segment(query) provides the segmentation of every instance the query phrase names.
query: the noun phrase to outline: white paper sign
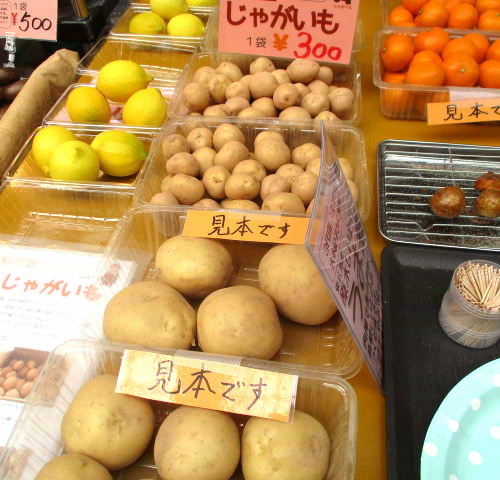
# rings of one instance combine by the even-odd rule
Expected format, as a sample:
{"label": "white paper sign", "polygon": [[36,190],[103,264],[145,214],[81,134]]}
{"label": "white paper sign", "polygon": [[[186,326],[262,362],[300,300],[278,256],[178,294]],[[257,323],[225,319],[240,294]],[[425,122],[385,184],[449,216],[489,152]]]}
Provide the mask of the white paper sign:
{"label": "white paper sign", "polygon": [[13,401],[2,400],[0,402],[0,448],[5,446],[16,423],[24,407],[24,403]]}

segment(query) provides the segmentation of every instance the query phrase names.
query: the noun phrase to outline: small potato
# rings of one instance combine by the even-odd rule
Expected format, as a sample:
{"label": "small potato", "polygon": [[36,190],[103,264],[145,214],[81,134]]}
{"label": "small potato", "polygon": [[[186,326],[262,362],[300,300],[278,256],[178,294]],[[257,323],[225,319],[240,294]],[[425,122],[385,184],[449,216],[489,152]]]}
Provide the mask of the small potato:
{"label": "small potato", "polygon": [[281,110],[284,110],[295,105],[299,98],[299,92],[295,86],[291,83],[286,83],[278,86],[273,95],[273,101],[276,107]]}
{"label": "small potato", "polygon": [[203,116],[208,117],[226,117],[227,115],[224,109],[224,104],[219,104],[221,105],[216,105],[208,106],[203,112]]}
{"label": "small potato", "polygon": [[266,138],[273,138],[284,142],[284,140],[283,136],[279,133],[274,131],[268,130],[259,133],[256,137],[254,141],[254,146],[261,141]]}
{"label": "small potato", "polygon": [[150,202],[151,204],[160,205],[164,205],[169,206],[178,205],[179,203],[173,194],[169,192],[159,192],[161,193],[157,193],[151,197]]}
{"label": "small potato", "polygon": [[212,148],[213,144],[213,134],[208,128],[204,127],[199,127],[194,129],[188,134],[187,139],[187,143],[191,151],[193,152],[201,148],[206,147]]}
{"label": "small potato", "polygon": [[24,398],[28,396],[30,394],[33,387],[34,383],[33,381],[26,381],[22,387],[20,391],[21,397]]}
{"label": "small potato", "polygon": [[340,166],[345,177],[350,180],[354,180],[354,170],[348,160],[342,157],[339,157],[338,160]]}
{"label": "small potato", "polygon": [[244,75],[240,81],[241,82],[247,86],[249,86],[250,78],[251,80],[252,75]]}
{"label": "small potato", "polygon": [[194,157],[189,153],[184,152],[173,155],[166,163],[166,167],[168,175],[175,175],[181,173],[195,177],[199,174],[199,167],[198,163]]}
{"label": "small potato", "polygon": [[217,153],[214,159],[214,165],[218,165],[223,166],[229,170],[229,172],[232,172],[235,166],[240,162],[247,159],[249,155],[249,151],[245,145],[239,141],[231,140],[223,145],[221,149]]}
{"label": "small potato", "polygon": [[249,84],[250,93],[254,99],[258,99],[262,97],[273,97],[274,92],[278,86],[278,83],[276,79],[272,74],[267,71],[261,71],[253,74]]}
{"label": "small potato", "polygon": [[295,83],[294,85],[298,91],[299,95],[298,101],[297,105],[300,105],[300,103],[304,97],[306,95],[311,92],[310,91],[309,88],[305,85],[301,83]]}
{"label": "small potato", "polygon": [[227,180],[231,175],[228,169],[222,166],[213,166],[206,171],[203,176],[203,184],[208,194],[212,197],[216,199],[223,199],[226,197],[225,192],[225,185]]}
{"label": "small potato", "polygon": [[210,209],[219,209],[220,207],[219,203],[212,199],[206,198],[202,199],[194,204],[192,205],[195,206]]}
{"label": "small potato", "polygon": [[26,365],[29,368],[27,369],[32,369],[37,367],[37,363],[35,361],[31,360],[27,362]]}
{"label": "small potato", "polygon": [[203,111],[208,105],[210,100],[210,94],[209,89],[205,86],[199,83],[194,82],[187,85],[186,86],[183,91],[183,96],[184,102],[189,111],[199,112]]}
{"label": "small potato", "polygon": [[247,159],[237,164],[234,168],[232,173],[235,174],[240,173],[244,173],[252,175],[260,182],[266,177],[267,173],[263,165],[259,161],[252,159]]}
{"label": "small potato", "polygon": [[243,110],[238,114],[238,118],[247,118],[251,119],[262,118],[266,115],[262,112],[256,108],[252,107],[248,107]]}
{"label": "small potato", "polygon": [[234,97],[228,100],[227,100],[223,107],[226,115],[231,116],[238,116],[241,111],[245,109],[250,107],[250,103],[246,98],[240,97]]}
{"label": "small potato", "polygon": [[283,165],[290,162],[290,151],[287,145],[283,141],[272,138],[264,138],[255,145],[254,152],[256,159],[263,164],[266,169],[273,172]]}
{"label": "small potato", "polygon": [[311,116],[308,111],[301,107],[296,106],[292,106],[284,110],[280,113],[279,118],[286,120],[310,120]]}
{"label": "small potato", "polygon": [[45,465],[39,472],[34,480],[112,480],[111,474],[101,465],[98,462],[87,456],[78,454],[65,454],[54,458]]}
{"label": "small potato", "polygon": [[189,114],[184,122],[180,127],[181,134],[185,137],[194,129],[198,128],[203,126],[203,122],[199,121],[202,117],[201,113],[194,112]]}
{"label": "small potato", "polygon": [[346,118],[352,109],[354,104],[354,95],[351,90],[347,88],[342,87],[333,90],[329,93],[328,97],[331,111],[341,118]]}
{"label": "small potato", "polygon": [[332,122],[339,123],[342,121],[332,112],[328,111],[324,111],[320,113],[314,119],[315,123],[319,123],[321,121]]}
{"label": "small potato", "polygon": [[215,72],[224,74],[230,78],[232,82],[238,82],[243,76],[243,75],[239,67],[235,64],[227,61],[222,63],[216,68]]}
{"label": "small potato", "polygon": [[239,128],[234,124],[227,123],[223,123],[218,126],[214,133],[213,138],[213,143],[214,147],[217,152],[227,143],[231,141],[237,141],[243,144],[245,143],[245,138],[243,134]]}
{"label": "small potato", "polygon": [[292,213],[305,214],[305,208],[303,203],[298,196],[292,193],[285,192],[281,192],[272,194],[266,198],[262,205],[262,210],[272,211],[276,211],[288,213]]}
{"label": "small potato", "polygon": [[26,380],[21,378],[19,378],[16,383],[15,387],[20,393],[23,386],[26,382]]}
{"label": "small potato", "polygon": [[214,165],[214,161],[216,153],[212,148],[207,147],[203,147],[196,150],[193,154],[193,156],[197,162],[199,167],[200,176],[203,176],[208,169]]}
{"label": "small potato", "polygon": [[316,79],[309,83],[308,87],[311,93],[319,93],[328,96],[329,90],[328,86],[325,82]]}
{"label": "small potato", "polygon": [[317,177],[319,177],[320,171],[321,162],[321,158],[315,158],[308,163],[306,170],[306,172],[313,174]]}
{"label": "small potato", "polygon": [[203,184],[201,181],[193,177],[183,174],[177,174],[171,179],[169,190],[176,198],[180,204],[187,205],[191,205],[201,199],[205,192]]}
{"label": "small potato", "polygon": [[161,192],[168,192],[170,187],[170,184],[171,180],[173,177],[172,175],[168,175],[162,179],[160,187]]}
{"label": "small potato", "polygon": [[272,99],[267,97],[263,97],[254,101],[251,106],[258,109],[258,110],[262,111],[265,117],[277,117],[278,113],[276,109],[275,105]]}
{"label": "small potato", "polygon": [[258,196],[260,188],[260,182],[252,175],[245,173],[237,173],[230,176],[226,182],[225,187],[225,192],[227,197],[232,200],[242,199],[245,200],[251,200]]}
{"label": "small potato", "polygon": [[230,78],[226,74],[217,73],[210,77],[208,84],[208,88],[210,95],[216,103],[220,104],[225,102],[226,98],[225,93],[227,88],[232,82]]}
{"label": "small potato", "polygon": [[311,92],[304,97],[301,102],[301,107],[308,111],[313,118],[323,111],[328,110],[329,106],[328,96],[320,93],[313,93]]}
{"label": "small potato", "polygon": [[358,204],[359,196],[359,191],[355,183],[351,180],[347,178],[346,177],[346,181],[348,185],[350,192],[353,198],[353,200],[357,207]]}
{"label": "small potato", "polygon": [[10,366],[2,368],[1,373],[3,377],[6,377],[7,374],[13,371],[13,370],[12,366]]}
{"label": "small potato", "polygon": [[264,200],[271,195],[275,193],[284,192],[290,192],[291,187],[287,180],[281,176],[276,174],[272,174],[264,178],[261,184],[260,196],[262,200]]}
{"label": "small potato", "polygon": [[2,386],[3,386],[4,390],[7,391],[12,389],[16,386],[18,379],[16,376],[12,376],[5,379]]}
{"label": "small potato", "polygon": [[316,79],[321,81],[325,83],[326,85],[330,86],[333,82],[334,76],[333,72],[331,68],[327,66],[320,66],[320,68],[318,74],[317,73]]}
{"label": "small potato", "polygon": [[284,178],[291,186],[298,176],[305,172],[300,166],[291,163],[281,166],[276,172],[276,174]]}
{"label": "small potato", "polygon": [[275,70],[275,68],[274,64],[269,58],[265,57],[259,57],[250,64],[250,68],[249,70],[251,75],[254,75],[256,73],[265,71],[267,72],[271,72]]}
{"label": "small potato", "polygon": [[38,374],[38,370],[35,368],[31,368],[27,374],[26,376],[26,380],[31,381],[32,381],[36,378]]}
{"label": "small potato", "polygon": [[17,378],[17,372],[15,371],[10,371],[10,372],[6,374],[6,378],[15,377]]}
{"label": "small potato", "polygon": [[250,100],[250,92],[248,86],[241,82],[232,82],[227,88],[225,93],[227,101],[228,100],[235,97],[241,97],[247,99],[245,100]]}
{"label": "small potato", "polygon": [[21,398],[18,390],[14,388],[14,389],[7,390],[4,396],[8,398]]}
{"label": "small potato", "polygon": [[25,364],[25,362],[21,360],[19,360],[15,362],[12,367],[14,369],[12,370],[18,371],[24,368]]}
{"label": "small potato", "polygon": [[320,67],[318,63],[314,61],[303,59],[295,59],[287,68],[287,72],[291,80],[295,83],[308,83],[315,79],[319,72]]}
{"label": "small potato", "polygon": [[171,157],[177,153],[185,152],[189,153],[189,147],[187,142],[184,136],[177,134],[171,134],[164,139],[162,143],[162,152],[165,159],[167,160]]}
{"label": "small potato", "polygon": [[5,395],[5,391],[3,387],[0,387],[0,397],[4,396]]}
{"label": "small potato", "polygon": [[296,194],[302,201],[304,205],[308,205],[315,197],[318,177],[312,173],[308,172],[303,172],[293,183],[291,189],[292,193]]}
{"label": "small potato", "polygon": [[0,377],[0,386],[2,386],[5,380],[5,377]]}
{"label": "small potato", "polygon": [[208,82],[210,77],[216,73],[214,69],[212,67],[208,66],[204,66],[202,67],[201,67],[197,70],[196,71],[193,76],[193,82],[195,82],[199,83],[208,88]]}
{"label": "small potato", "polygon": [[254,210],[261,210],[258,204],[250,200],[240,200],[242,199],[234,200],[230,200],[226,199],[221,202],[222,208],[227,209],[231,209]]}
{"label": "small potato", "polygon": [[309,162],[316,158],[321,158],[321,149],[316,145],[311,143],[307,143],[295,148],[292,152],[291,158],[293,163],[300,166],[301,168],[306,169]]}
{"label": "small potato", "polygon": [[276,79],[279,85],[287,83],[291,83],[290,77],[289,76],[285,69],[276,69],[271,72],[273,76],[275,76]]}

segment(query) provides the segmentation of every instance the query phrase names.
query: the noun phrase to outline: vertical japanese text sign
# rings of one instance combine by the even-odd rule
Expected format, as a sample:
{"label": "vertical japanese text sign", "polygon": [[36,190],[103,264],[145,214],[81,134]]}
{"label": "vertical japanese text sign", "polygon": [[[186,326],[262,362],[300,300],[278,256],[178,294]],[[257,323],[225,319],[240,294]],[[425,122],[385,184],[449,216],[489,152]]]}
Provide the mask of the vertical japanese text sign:
{"label": "vertical japanese text sign", "polygon": [[350,63],[360,0],[255,0],[250,2],[246,0],[220,0],[220,12],[218,46],[219,51],[276,57],[309,59],[319,61],[346,64]]}
{"label": "vertical japanese text sign", "polygon": [[319,202],[315,206],[306,239],[306,245],[325,280],[326,284],[335,300],[342,316],[360,349],[376,381],[381,389],[383,384],[382,344],[382,301],[380,277],[373,258],[362,223],[346,182],[338,164],[335,160],[335,153],[329,140],[322,121],[323,152]]}

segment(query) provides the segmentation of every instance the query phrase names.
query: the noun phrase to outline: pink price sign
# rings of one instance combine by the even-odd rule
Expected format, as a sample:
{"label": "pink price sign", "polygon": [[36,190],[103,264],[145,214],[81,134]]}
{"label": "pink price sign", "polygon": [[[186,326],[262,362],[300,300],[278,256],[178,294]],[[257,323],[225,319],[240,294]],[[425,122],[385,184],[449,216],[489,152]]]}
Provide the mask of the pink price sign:
{"label": "pink price sign", "polygon": [[220,0],[219,43],[219,51],[277,57],[310,59],[318,61],[345,64],[350,64],[352,49],[358,14],[359,0],[255,0],[250,2],[246,0]]}
{"label": "pink price sign", "polygon": [[0,36],[10,36],[20,38],[57,41],[58,0],[25,0],[18,1],[4,0],[0,0]]}

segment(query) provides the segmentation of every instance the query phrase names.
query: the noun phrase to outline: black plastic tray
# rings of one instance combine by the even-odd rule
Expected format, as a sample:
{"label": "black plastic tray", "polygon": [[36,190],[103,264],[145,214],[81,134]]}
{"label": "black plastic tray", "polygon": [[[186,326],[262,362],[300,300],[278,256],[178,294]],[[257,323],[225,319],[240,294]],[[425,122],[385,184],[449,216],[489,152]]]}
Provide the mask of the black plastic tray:
{"label": "black plastic tray", "polygon": [[483,364],[500,357],[500,342],[488,349],[474,350],[456,344],[445,335],[438,322],[438,315],[442,299],[449,285],[454,269],[462,262],[471,259],[483,259],[500,263],[500,253],[480,251],[463,251],[444,248],[391,245],[384,250],[382,257],[382,272],[384,332],[384,355],[387,433],[388,480],[420,480],[420,459],[423,442],[429,425],[437,409],[446,395],[459,380]]}

